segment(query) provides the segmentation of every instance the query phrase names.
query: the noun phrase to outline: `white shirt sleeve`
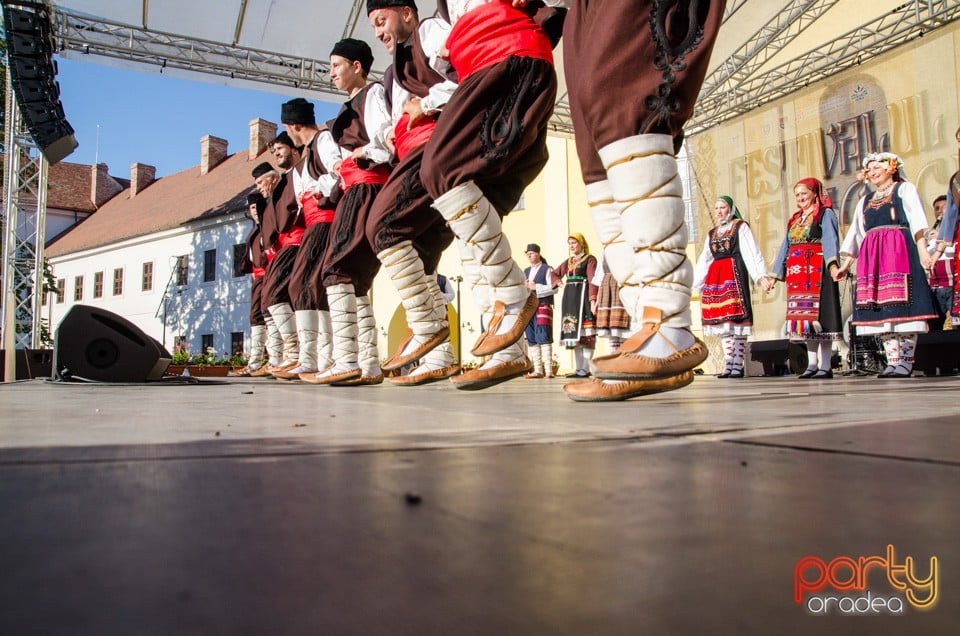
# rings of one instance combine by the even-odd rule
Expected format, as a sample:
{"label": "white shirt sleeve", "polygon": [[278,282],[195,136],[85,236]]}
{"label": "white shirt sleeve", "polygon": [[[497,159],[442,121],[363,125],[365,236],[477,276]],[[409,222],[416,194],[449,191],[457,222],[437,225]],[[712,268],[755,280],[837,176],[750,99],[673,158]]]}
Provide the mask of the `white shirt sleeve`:
{"label": "white shirt sleeve", "polygon": [[840,251],[840,256],[849,256],[855,258],[859,255],[859,247],[863,240],[865,233],[863,223],[863,214],[864,198],[861,198],[856,207],[852,221],[841,246]]}
{"label": "white shirt sleeve", "polygon": [[915,237],[919,234],[924,234],[929,226],[927,218],[918,192],[915,186],[909,182],[903,182],[898,188],[898,193],[903,203],[905,214],[907,218],[912,236]]}
{"label": "white shirt sleeve", "polygon": [[746,223],[741,223],[739,228],[738,237],[740,254],[743,259],[749,274],[754,282],[758,282],[762,277],[769,276],[769,274],[760,249],[749,227]]}
{"label": "white shirt sleeve", "polygon": [[[447,4],[451,22],[451,24],[455,24],[464,14],[477,7],[487,4],[492,1],[502,1],[500,0],[448,0]],[[574,0],[543,0],[546,6],[558,8],[569,8],[572,4]]]}
{"label": "white shirt sleeve", "polygon": [[335,165],[341,160],[341,156],[339,147],[334,140],[331,132],[327,130],[323,130],[318,133],[318,137],[315,144],[315,148],[322,164],[327,171],[332,173]]}
{"label": "white shirt sleeve", "polygon": [[367,92],[364,113],[364,123],[370,142],[364,147],[363,156],[373,162],[383,164],[388,163],[392,156],[386,144],[386,138],[392,122],[391,116],[387,109],[385,98],[385,90],[381,84],[374,84]]}
{"label": "white shirt sleeve", "polygon": [[[443,20],[438,18],[430,18],[421,22],[419,30],[420,39],[424,52],[429,58],[431,68],[445,78],[450,66],[449,61],[440,56],[445,47],[447,39],[451,30],[451,26]],[[430,88],[427,96],[421,100],[421,106],[425,113],[429,114],[441,110],[447,103],[457,87],[456,83],[449,80],[435,85]]]}
{"label": "white shirt sleeve", "polygon": [[704,245],[694,269],[694,279],[692,288],[699,292],[702,290],[709,267],[714,260],[710,248],[708,235],[704,242]]}

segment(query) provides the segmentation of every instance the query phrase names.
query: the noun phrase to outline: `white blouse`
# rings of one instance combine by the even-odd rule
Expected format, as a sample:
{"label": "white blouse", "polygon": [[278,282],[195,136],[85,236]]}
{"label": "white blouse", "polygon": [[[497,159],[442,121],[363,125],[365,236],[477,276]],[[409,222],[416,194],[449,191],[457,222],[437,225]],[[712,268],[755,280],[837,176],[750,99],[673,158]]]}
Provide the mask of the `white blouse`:
{"label": "white blouse", "polygon": [[[740,255],[743,260],[749,274],[753,281],[757,282],[762,278],[769,275],[768,271],[761,252],[747,223],[741,223],[738,234]],[[694,270],[694,279],[693,288],[698,291],[702,290],[710,264],[715,260],[710,249],[710,239],[709,234],[704,242],[704,246]],[[729,227],[729,222],[717,228],[721,230]]]}

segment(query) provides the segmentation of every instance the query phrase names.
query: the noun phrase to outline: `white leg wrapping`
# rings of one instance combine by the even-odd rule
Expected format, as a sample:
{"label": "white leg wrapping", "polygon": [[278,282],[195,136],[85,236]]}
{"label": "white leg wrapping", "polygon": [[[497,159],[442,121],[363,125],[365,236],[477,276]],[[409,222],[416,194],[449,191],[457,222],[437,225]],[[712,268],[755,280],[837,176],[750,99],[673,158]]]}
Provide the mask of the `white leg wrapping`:
{"label": "white leg wrapping", "polygon": [[541,349],[539,345],[530,345],[528,348],[533,365],[533,369],[534,373],[543,374],[544,372],[544,362]]}
{"label": "white leg wrapping", "polygon": [[296,327],[295,314],[289,303],[281,303],[269,307],[268,310],[275,322],[278,330],[282,339],[283,357],[284,361],[297,361],[299,357],[298,343]]}
{"label": "white leg wrapping", "polygon": [[319,312],[315,310],[299,310],[295,312],[299,347],[299,366],[289,372],[293,373],[311,373],[317,371],[317,348],[319,324]]}
{"label": "white leg wrapping", "polygon": [[615,200],[609,180],[586,185],[586,196],[594,225],[603,248],[603,256],[610,273],[618,282],[623,280],[619,294],[635,328],[639,328],[639,323],[643,312],[635,313],[640,305],[639,264],[633,248],[624,240],[620,215],[625,205]]}
{"label": "white leg wrapping", "polygon": [[631,315],[641,315],[644,305],[662,311],[663,326],[688,329],[691,323],[689,309],[693,269],[686,256],[687,232],[685,224],[682,186],[673,152],[673,140],[669,135],[647,134],[621,139],[597,151],[605,167],[614,199],[623,205],[621,220],[623,236],[627,244],[635,250],[634,283],[641,285],[635,299],[621,297]]}
{"label": "white leg wrapping", "polygon": [[381,375],[379,355],[377,341],[376,322],[370,301],[369,294],[356,297],[357,317],[357,327],[358,361],[364,376],[373,377]]}
{"label": "white leg wrapping", "polygon": [[399,294],[406,314],[407,323],[414,335],[404,352],[412,352],[444,327],[445,309],[441,318],[436,305],[436,296],[433,287],[442,299],[435,276],[429,276],[425,274],[422,261],[410,241],[405,241],[377,255]]}
{"label": "white leg wrapping", "polygon": [[357,301],[352,284],[338,284],[326,288],[330,309],[332,332],[332,356],[336,365],[342,369],[357,368],[358,364],[358,346]]}
{"label": "white leg wrapping", "polygon": [[264,325],[251,326],[251,347],[247,365],[250,370],[254,370],[259,368],[263,365],[264,359],[264,351],[267,338],[267,327]]}
{"label": "white leg wrapping", "polygon": [[819,349],[820,351],[819,343],[816,341],[807,340],[806,343],[808,362],[807,367],[808,370],[815,370],[819,368]]}
{"label": "white leg wrapping", "polygon": [[832,360],[833,352],[831,343],[828,341],[821,341],[819,344],[819,370],[829,371],[832,367]]}
{"label": "white leg wrapping", "polygon": [[330,311],[318,311],[319,320],[318,327],[317,350],[317,366],[318,370],[323,370],[329,367],[333,364],[332,351],[332,328]]}
{"label": "white leg wrapping", "polygon": [[509,310],[511,305],[525,302],[529,294],[522,271],[513,259],[509,243],[502,231],[502,222],[498,213],[474,182],[468,182],[453,189],[436,200],[434,204],[458,239],[470,246],[475,256],[480,262],[480,274],[491,288],[492,301],[501,301]]}
{"label": "white leg wrapping", "polygon": [[552,347],[551,343],[539,345],[544,365],[544,373],[548,375],[552,375],[552,368],[553,362]]}
{"label": "white leg wrapping", "polygon": [[282,363],[283,351],[283,340],[272,316],[269,312],[265,315],[265,319],[267,330],[267,347],[268,361],[271,366],[275,366]]}

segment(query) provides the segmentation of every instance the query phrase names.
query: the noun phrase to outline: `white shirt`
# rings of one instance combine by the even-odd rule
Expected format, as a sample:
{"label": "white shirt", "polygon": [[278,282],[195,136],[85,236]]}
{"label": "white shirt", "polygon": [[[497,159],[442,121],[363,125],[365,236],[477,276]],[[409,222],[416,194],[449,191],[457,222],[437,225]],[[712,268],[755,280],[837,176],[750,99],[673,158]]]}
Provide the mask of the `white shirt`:
{"label": "white shirt", "polygon": [[337,177],[332,174],[333,166],[341,159],[340,150],[329,131],[325,130],[319,132],[311,143],[311,152],[317,152],[321,163],[327,171],[327,174],[322,175],[316,180],[309,174],[308,161],[304,161],[302,170],[293,170],[293,180],[294,190],[299,206],[302,195],[306,192],[318,192],[325,196],[329,196],[337,181]]}
{"label": "white shirt", "polygon": [[[742,223],[739,228],[738,235],[738,242],[740,255],[752,280],[756,282],[769,274],[761,252],[747,223]],[[709,267],[714,260],[710,247],[709,233],[695,268],[693,288],[698,291],[702,290]],[[719,230],[727,228],[732,221],[718,227]]]}
{"label": "white shirt", "polygon": [[[491,2],[497,2],[503,0],[448,0],[447,5],[451,24],[455,24],[463,15],[476,8]],[[572,4],[574,0],[543,0],[546,6],[561,8],[569,8]]]}
{"label": "white shirt", "polygon": [[538,298],[544,298],[556,294],[558,290],[548,283],[553,275],[552,268],[541,262],[535,265],[531,265],[527,280],[530,282],[534,282],[541,268],[547,267],[546,278],[548,284],[541,284],[537,283],[535,290]]}
{"label": "white shirt", "polygon": [[[363,157],[374,163],[385,164],[390,161],[392,154],[386,143],[387,134],[392,126],[391,116],[386,106],[384,86],[375,82],[369,89],[366,94],[364,110],[364,125],[370,142],[363,147]],[[352,151],[340,147],[340,158],[345,159],[351,157]]]}

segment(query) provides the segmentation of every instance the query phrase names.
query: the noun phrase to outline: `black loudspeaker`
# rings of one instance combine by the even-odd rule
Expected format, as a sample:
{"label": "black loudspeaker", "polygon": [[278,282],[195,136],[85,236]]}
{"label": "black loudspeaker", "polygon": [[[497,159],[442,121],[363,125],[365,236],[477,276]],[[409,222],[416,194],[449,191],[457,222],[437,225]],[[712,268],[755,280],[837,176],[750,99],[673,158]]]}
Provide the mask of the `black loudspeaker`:
{"label": "black loudspeaker", "polygon": [[68,311],[56,329],[54,349],[54,369],[56,377],[66,380],[73,378],[105,382],[141,382],[160,379],[171,362],[171,356],[161,344],[124,318],[100,308],[77,304]]}
{"label": "black loudspeaker", "polygon": [[762,363],[765,376],[779,376],[791,373],[798,374],[807,368],[807,350],[801,343],[796,343],[786,339],[779,340],[758,341],[750,342],[751,360]]}
{"label": "black loudspeaker", "polygon": [[4,15],[4,28],[7,39],[9,62],[8,69],[16,98],[24,123],[32,138],[50,164],[55,164],[70,154],[78,146],[73,129],[67,121],[60,100],[60,89],[56,81],[57,67],[52,58],[54,47],[50,14],[46,4],[38,2],[15,2],[11,0],[2,0]]}
{"label": "black loudspeaker", "polygon": [[[15,354],[15,380],[22,380],[45,378],[50,378],[52,374],[52,363],[53,351],[49,349],[16,349]],[[5,351],[0,350],[0,377],[5,377]]]}
{"label": "black loudspeaker", "polygon": [[954,375],[960,366],[960,330],[953,330],[931,332],[919,335],[915,360],[915,369],[922,372],[926,375],[936,375],[938,370],[941,375]]}

